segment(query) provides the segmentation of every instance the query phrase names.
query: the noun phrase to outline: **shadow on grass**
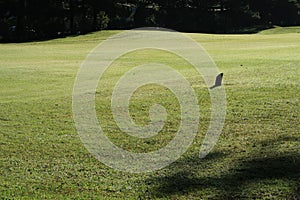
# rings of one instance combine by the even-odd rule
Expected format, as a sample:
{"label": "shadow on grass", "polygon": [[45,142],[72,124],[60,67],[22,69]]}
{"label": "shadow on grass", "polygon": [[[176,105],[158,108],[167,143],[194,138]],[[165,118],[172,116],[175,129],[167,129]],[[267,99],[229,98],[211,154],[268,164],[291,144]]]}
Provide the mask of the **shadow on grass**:
{"label": "shadow on grass", "polygon": [[[8,38],[0,39],[0,44],[3,43],[3,44],[8,43],[21,43],[42,42],[57,39],[69,37],[76,37],[78,36],[91,34],[97,32],[101,32],[99,31],[86,31],[86,32],[70,34],[71,33],[59,34],[61,35],[56,34],[44,36],[36,37],[30,36],[32,37],[24,38],[12,37]],[[175,30],[180,32],[195,33],[217,34],[255,34],[260,32],[266,30],[274,28],[274,26],[268,25],[255,25],[253,26],[237,28],[234,28],[223,30],[222,29],[218,30],[211,31],[203,30],[199,30],[195,31],[191,30]],[[120,30],[118,29],[110,29],[113,30]],[[127,29],[130,30],[132,29]]]}
{"label": "shadow on grass", "polygon": [[254,25],[252,26],[243,27],[237,28],[228,28],[224,30],[225,29],[209,30],[209,31],[205,29],[203,30],[196,30],[198,31],[192,30],[177,30],[181,32],[192,33],[197,33],[214,34],[255,34],[265,30],[271,29],[275,27],[276,26],[270,25]]}
{"label": "shadow on grass", "polygon": [[[298,138],[289,137],[291,138],[282,138],[282,140],[270,141],[263,141],[262,145],[267,142],[272,144],[268,151],[267,156],[263,155],[259,148],[254,154],[250,154],[245,158],[238,160],[232,165],[228,169],[220,171],[220,173],[210,173],[209,171],[216,168],[211,166],[222,165],[223,160],[234,155],[218,152],[213,153],[202,160],[196,159],[183,159],[173,164],[171,168],[174,169],[168,175],[161,177],[154,177],[148,180],[149,183],[155,183],[157,184],[148,190],[152,197],[170,197],[173,195],[184,195],[192,192],[196,195],[198,190],[205,191],[209,190],[217,192],[210,198],[217,199],[241,199],[249,197],[248,193],[252,188],[251,184],[255,186],[254,190],[259,188],[258,184],[262,183],[270,189],[269,194],[275,196],[286,199],[300,199],[300,152],[293,152],[282,155],[278,155],[272,154],[272,146],[284,141],[293,140],[298,141]],[[282,186],[294,191],[289,194],[278,191],[278,184],[283,184]],[[261,198],[259,191],[252,193],[252,198]],[[223,167],[219,166],[217,168]]]}
{"label": "shadow on grass", "polygon": [[260,32],[266,30],[274,28],[274,26],[266,25],[262,25],[260,26],[255,26],[247,27],[236,29],[229,30],[225,33],[230,34],[255,34]]}

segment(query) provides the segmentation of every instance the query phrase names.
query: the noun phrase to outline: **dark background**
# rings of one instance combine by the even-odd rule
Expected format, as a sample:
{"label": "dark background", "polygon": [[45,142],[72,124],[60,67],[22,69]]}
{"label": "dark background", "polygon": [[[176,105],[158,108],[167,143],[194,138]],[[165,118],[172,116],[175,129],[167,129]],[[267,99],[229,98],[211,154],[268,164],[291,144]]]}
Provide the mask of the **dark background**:
{"label": "dark background", "polygon": [[81,34],[106,29],[128,29],[149,26],[156,26],[174,29],[178,31],[214,33],[248,33],[271,27],[275,25],[282,26],[291,26],[300,25],[300,0],[0,0],[0,42],[17,42],[47,39]]}

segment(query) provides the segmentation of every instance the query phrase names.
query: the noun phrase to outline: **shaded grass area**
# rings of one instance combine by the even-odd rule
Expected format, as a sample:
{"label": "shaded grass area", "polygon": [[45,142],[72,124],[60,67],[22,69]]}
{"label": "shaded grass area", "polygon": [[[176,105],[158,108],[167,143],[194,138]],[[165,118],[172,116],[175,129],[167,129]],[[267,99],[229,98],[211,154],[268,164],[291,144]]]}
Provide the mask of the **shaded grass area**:
{"label": "shaded grass area", "polygon": [[[185,62],[169,54],[153,51],[147,51],[124,56],[108,71],[101,84],[106,84],[105,90],[97,92],[97,114],[105,119],[102,123],[109,137],[120,146],[133,151],[142,152],[159,148],[172,139],[172,132],[167,131],[148,141],[133,140],[120,132],[112,121],[109,100],[112,85],[126,69],[118,70],[118,66],[129,66],[142,62],[149,62],[148,55],[181,71],[191,83],[197,94],[201,110],[200,115],[201,119],[198,135],[189,149],[180,159],[166,168],[155,172],[142,174],[131,174],[115,171],[102,164],[90,155],[81,142],[75,129],[72,114],[72,91],[77,72],[87,53],[103,40],[118,31],[107,31],[81,36],[43,42],[16,44],[4,44],[0,45],[0,161],[0,198],[17,199],[72,199],[76,198],[89,199],[201,199],[300,199],[300,124],[300,99],[300,39],[297,27],[268,30],[268,34],[234,35],[187,34],[200,43],[209,53],[223,73],[227,96],[227,115],[223,133],[215,149],[203,160],[197,159],[202,140],[206,132],[210,115],[208,91],[203,82]],[[176,108],[176,99],[162,88],[151,86],[140,89],[133,98],[131,107],[133,117],[139,125],[149,122],[148,109],[153,102],[161,102],[161,95],[167,96],[164,102],[170,112],[168,130],[176,130],[177,124],[170,123],[179,117]]]}
{"label": "shaded grass area", "polygon": [[[173,165],[170,169],[185,169],[170,171],[171,175],[162,177],[155,177],[154,180],[150,179],[149,182],[157,182],[161,184],[153,188],[155,197],[175,197],[179,194],[197,198],[197,196],[201,198],[230,199],[236,198],[239,199],[247,198],[268,199],[295,199],[299,198],[299,188],[300,162],[299,158],[295,157],[296,151],[279,155],[271,155],[276,151],[270,146],[265,144],[271,144],[275,146],[281,143],[290,141],[294,142],[299,140],[298,136],[297,138],[282,138],[271,141],[263,141],[257,145],[256,153],[244,152],[247,156],[235,160],[233,167],[224,162],[228,157],[235,157],[234,152],[215,152],[211,154],[204,160],[193,159],[191,158],[185,159]],[[220,165],[222,163],[226,169],[227,173],[221,173],[209,172],[210,166]],[[292,192],[288,196],[286,192],[293,188]],[[211,193],[206,194],[202,191],[211,191]],[[199,173],[203,175],[194,176]],[[187,166],[190,169],[186,170]]]}
{"label": "shaded grass area", "polygon": [[261,31],[260,34],[282,34],[297,33],[297,34],[300,33],[300,27],[296,26],[294,27],[277,27],[270,29]]}

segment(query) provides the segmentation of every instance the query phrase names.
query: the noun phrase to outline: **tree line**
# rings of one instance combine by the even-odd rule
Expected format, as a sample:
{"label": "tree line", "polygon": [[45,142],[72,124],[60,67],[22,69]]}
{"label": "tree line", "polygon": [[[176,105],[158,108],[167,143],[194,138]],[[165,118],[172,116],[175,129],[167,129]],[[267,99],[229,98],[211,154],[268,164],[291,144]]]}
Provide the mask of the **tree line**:
{"label": "tree line", "polygon": [[156,26],[174,29],[180,31],[218,33],[230,33],[242,31],[250,31],[262,27],[266,28],[274,25],[287,26],[300,25],[300,0],[42,0],[0,0],[0,41],[23,41],[45,39],[85,33],[106,29],[128,29],[149,26]]}

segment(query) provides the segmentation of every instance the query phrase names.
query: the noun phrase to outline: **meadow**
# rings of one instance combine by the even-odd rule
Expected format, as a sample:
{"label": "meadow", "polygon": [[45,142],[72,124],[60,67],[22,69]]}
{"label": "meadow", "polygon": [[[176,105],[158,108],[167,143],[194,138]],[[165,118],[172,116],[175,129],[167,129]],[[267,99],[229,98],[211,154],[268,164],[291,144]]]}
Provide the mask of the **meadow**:
{"label": "meadow", "polygon": [[74,125],[72,109],[72,92],[77,73],[87,54],[102,41],[119,31],[103,31],[84,35],[37,42],[0,44],[0,199],[7,199],[300,199],[300,38],[300,27],[278,27],[253,34],[237,34],[233,35],[184,33],[200,43],[208,52],[224,76],[224,83],[227,99],[227,114],[222,135],[212,152],[204,159],[198,159],[198,153],[210,119],[210,104],[208,90],[200,76],[195,76],[194,70],[184,61],[169,54],[154,50],[148,50],[126,55],[116,62],[107,72],[99,84],[108,85],[96,93],[96,108],[98,119],[102,120],[103,130],[115,144],[127,150],[137,152],[146,152],[161,148],[171,140],[179,124],[178,103],[170,91],[156,85],[140,88],[132,98],[130,107],[132,116],[136,123],[143,125],[149,123],[148,109],[152,103],[162,103],[170,114],[164,128],[158,136],[146,140],[136,139],[121,133],[113,120],[109,103],[113,85],[130,66],[149,61],[149,55],[153,59],[178,69],[190,82],[197,94],[201,110],[198,134],[187,152],[169,166],[158,171],[139,174],[134,174],[116,171],[101,163],[91,155],[81,142]]}

